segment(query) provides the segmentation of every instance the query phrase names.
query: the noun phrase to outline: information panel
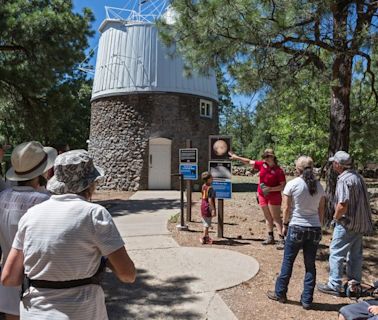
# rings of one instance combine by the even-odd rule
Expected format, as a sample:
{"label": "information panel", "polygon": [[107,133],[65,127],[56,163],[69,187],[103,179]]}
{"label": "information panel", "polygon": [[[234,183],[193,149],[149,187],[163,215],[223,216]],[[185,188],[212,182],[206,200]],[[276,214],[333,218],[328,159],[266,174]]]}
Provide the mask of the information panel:
{"label": "information panel", "polygon": [[216,198],[219,199],[231,199],[232,197],[232,184],[230,180],[222,180],[214,179],[212,183],[212,185],[216,193]]}
{"label": "information panel", "polygon": [[179,167],[179,170],[180,174],[183,174],[183,179],[186,180],[197,180],[198,178],[198,165],[196,164],[189,164],[181,163]]}
{"label": "information panel", "polygon": [[179,160],[180,164],[183,163],[193,163],[197,164],[198,162],[198,149],[196,148],[187,148],[183,149],[179,149]]}

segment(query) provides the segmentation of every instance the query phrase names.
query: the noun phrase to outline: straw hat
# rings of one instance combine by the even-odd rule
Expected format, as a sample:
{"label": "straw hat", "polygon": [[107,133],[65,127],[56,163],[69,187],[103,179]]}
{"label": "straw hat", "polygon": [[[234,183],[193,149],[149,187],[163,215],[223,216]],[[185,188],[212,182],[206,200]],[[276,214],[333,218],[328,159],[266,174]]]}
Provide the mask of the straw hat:
{"label": "straw hat", "polygon": [[86,189],[94,182],[104,177],[104,171],[100,168],[94,165],[93,160],[86,150],[72,150],[59,155],[56,159],[54,166],[54,176],[47,182],[47,190],[55,194],[62,194],[71,193],[78,194]]}
{"label": "straw hat", "polygon": [[11,161],[12,167],[7,171],[6,176],[7,179],[13,181],[25,181],[33,179],[41,175],[48,170],[53,167],[55,160],[57,156],[57,152],[54,148],[48,147],[43,147],[38,141],[32,141],[23,143],[15,147],[12,153],[11,157]]}
{"label": "straw hat", "polygon": [[267,156],[271,156],[275,157],[275,154],[273,149],[269,148],[265,149],[262,155],[262,157],[263,159],[267,157]]}

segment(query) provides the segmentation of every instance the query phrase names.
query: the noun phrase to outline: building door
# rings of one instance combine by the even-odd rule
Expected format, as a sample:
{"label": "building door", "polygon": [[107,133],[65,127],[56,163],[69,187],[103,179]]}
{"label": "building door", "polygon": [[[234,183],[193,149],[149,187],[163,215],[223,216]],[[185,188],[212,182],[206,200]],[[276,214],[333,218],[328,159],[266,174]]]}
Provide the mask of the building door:
{"label": "building door", "polygon": [[149,165],[148,188],[151,190],[167,190],[171,189],[171,145],[172,141],[170,139],[160,138],[156,138],[154,139],[150,139],[149,144]]}

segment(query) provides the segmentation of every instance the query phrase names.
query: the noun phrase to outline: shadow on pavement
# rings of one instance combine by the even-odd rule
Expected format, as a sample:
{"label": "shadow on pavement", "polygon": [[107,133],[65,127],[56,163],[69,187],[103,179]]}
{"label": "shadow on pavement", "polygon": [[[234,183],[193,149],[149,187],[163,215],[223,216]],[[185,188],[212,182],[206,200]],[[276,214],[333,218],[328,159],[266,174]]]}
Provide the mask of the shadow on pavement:
{"label": "shadow on pavement", "polygon": [[152,276],[145,269],[138,269],[136,282],[133,284],[125,284],[120,282],[111,272],[107,272],[103,281],[103,286],[106,298],[106,304],[109,317],[110,320],[143,319],[185,319],[192,320],[201,318],[201,315],[196,312],[187,309],[183,310],[179,307],[184,304],[196,302],[197,299],[190,290],[189,285],[190,282],[198,280],[198,278],[185,276],[169,278],[165,283],[157,283],[152,285],[150,282],[154,280]]}
{"label": "shadow on pavement", "polygon": [[110,212],[112,216],[121,216],[129,214],[134,214],[140,212],[155,212],[162,209],[180,209],[180,200],[168,200],[163,198],[161,199],[130,200],[122,200],[118,199],[103,201],[94,202],[103,206]]}

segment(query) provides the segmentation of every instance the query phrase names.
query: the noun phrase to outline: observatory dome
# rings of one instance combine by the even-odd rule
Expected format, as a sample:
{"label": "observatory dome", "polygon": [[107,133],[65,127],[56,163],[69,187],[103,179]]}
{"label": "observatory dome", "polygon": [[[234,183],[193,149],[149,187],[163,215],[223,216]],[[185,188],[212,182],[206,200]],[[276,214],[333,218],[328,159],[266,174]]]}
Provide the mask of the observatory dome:
{"label": "observatory dome", "polygon": [[167,47],[160,41],[155,23],[140,21],[130,21],[118,19],[105,19],[100,27],[101,36],[99,43],[95,74],[92,95],[92,100],[105,97],[123,95],[133,93],[165,92],[190,94],[207,98],[217,101],[218,95],[215,75],[213,74],[207,77],[194,74],[190,78],[184,75],[184,63],[181,57],[172,54],[172,49]]}

